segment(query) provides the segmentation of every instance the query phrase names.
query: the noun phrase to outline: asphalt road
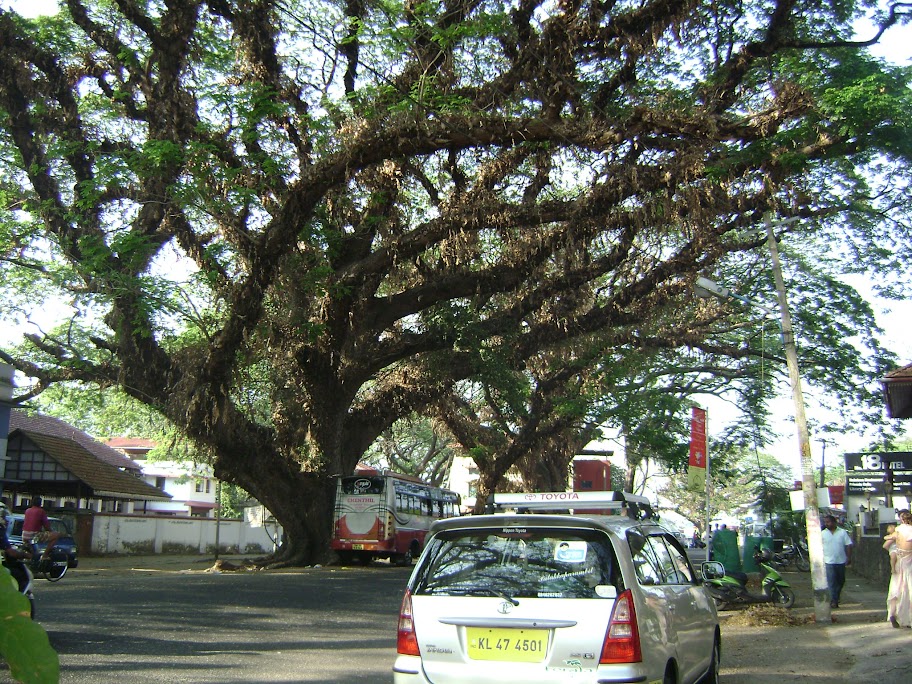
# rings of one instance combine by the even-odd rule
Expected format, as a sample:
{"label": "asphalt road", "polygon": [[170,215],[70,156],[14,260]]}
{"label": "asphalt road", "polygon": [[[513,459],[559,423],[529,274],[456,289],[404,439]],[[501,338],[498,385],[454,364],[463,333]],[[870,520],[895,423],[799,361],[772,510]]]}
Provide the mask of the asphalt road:
{"label": "asphalt road", "polygon": [[[399,606],[410,569],[377,565],[367,568],[315,568],[287,571],[210,573],[206,572],[112,571],[73,570],[59,582],[36,581],[37,621],[45,628],[61,662],[61,683],[70,684],[108,682],[221,684],[228,683],[321,682],[337,684],[391,681]],[[0,681],[11,681],[4,663],[0,667]]]}

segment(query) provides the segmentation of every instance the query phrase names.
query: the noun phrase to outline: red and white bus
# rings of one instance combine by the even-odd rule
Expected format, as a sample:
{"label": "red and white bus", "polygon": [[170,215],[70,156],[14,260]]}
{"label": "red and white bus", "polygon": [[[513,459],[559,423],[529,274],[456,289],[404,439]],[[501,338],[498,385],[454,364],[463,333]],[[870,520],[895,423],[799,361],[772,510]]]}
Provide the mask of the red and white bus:
{"label": "red and white bus", "polygon": [[368,471],[337,479],[331,548],[337,552],[343,563],[355,561],[365,564],[376,558],[387,558],[399,564],[409,564],[420,553],[430,525],[436,520],[458,515],[459,495],[451,491],[431,486],[416,478],[387,471]]}

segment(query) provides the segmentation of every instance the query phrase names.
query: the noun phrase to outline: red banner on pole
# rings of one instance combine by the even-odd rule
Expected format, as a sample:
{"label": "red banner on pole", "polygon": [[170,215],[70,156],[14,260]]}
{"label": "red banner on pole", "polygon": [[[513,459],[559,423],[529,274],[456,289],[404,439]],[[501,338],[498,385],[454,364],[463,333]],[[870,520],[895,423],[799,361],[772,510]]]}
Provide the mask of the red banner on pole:
{"label": "red banner on pole", "polygon": [[692,410],[690,452],[689,465],[704,468],[706,467],[706,410],[695,407]]}
{"label": "red banner on pole", "polygon": [[691,427],[691,435],[688,472],[688,488],[696,490],[705,489],[706,481],[707,448],[706,427],[706,410],[694,406],[692,410]]}

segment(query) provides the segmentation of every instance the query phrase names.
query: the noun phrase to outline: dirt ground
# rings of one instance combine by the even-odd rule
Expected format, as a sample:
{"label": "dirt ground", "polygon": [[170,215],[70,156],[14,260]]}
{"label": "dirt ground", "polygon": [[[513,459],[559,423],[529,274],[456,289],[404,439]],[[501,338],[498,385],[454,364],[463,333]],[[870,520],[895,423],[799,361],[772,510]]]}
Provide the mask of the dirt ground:
{"label": "dirt ground", "polygon": [[814,621],[811,573],[787,572],[783,574],[796,593],[796,604],[789,612],[767,605],[720,613],[723,643],[721,678],[725,684],[758,684],[780,682],[804,682],[813,684],[859,682],[876,682],[880,684],[907,684],[911,681],[910,666],[912,659],[912,629],[894,629],[886,622],[885,591],[852,574],[850,569],[839,607],[834,610],[832,625],[820,625]]}

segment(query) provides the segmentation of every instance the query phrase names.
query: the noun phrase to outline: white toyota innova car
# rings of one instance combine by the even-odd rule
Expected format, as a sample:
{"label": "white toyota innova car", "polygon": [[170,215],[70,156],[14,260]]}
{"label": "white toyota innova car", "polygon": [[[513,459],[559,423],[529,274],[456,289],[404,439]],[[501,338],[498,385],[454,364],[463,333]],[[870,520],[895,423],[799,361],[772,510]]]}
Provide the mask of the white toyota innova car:
{"label": "white toyota innova car", "polygon": [[394,677],[395,684],[527,684],[610,683],[681,684],[718,681],[721,646],[717,611],[676,537],[652,520],[647,499],[620,492],[562,492],[495,495],[495,505],[506,512],[446,519],[435,523],[407,586],[400,613]]}

